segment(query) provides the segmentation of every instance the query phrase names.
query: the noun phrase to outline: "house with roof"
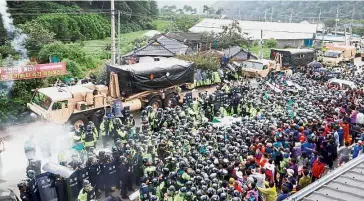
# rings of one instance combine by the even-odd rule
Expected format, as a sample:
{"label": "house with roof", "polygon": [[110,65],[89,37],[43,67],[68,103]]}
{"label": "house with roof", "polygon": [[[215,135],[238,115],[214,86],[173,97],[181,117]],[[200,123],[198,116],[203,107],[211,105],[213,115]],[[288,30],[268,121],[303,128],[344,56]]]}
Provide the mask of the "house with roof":
{"label": "house with roof", "polygon": [[161,35],[161,36],[153,40],[146,45],[140,48],[134,50],[122,56],[122,63],[126,64],[130,64],[142,62],[147,61],[158,61],[164,58],[175,57],[173,56],[187,54],[193,51],[188,46],[174,39]]}
{"label": "house with roof", "polygon": [[180,32],[167,32],[169,33],[155,35],[152,39],[157,39],[162,36],[168,37],[168,38],[176,40],[186,45],[192,49],[195,50],[204,51],[208,49],[209,48],[209,44],[203,33]]}
{"label": "house with roof", "polygon": [[[319,25],[315,24],[297,23],[266,22],[256,21],[245,21],[239,20],[239,26],[241,27],[242,33],[246,34],[249,41],[251,41],[263,39],[264,40],[273,38],[277,40],[279,48],[292,47],[311,46],[313,43],[315,37],[316,31]],[[223,32],[223,26],[229,26],[234,20],[222,19],[205,19],[200,22],[188,30],[193,33],[197,33],[212,32],[218,34]]]}
{"label": "house with roof", "polygon": [[259,58],[255,55],[254,55],[248,51],[238,46],[234,46],[232,47],[231,47],[222,51],[230,60],[231,61],[244,61],[250,59],[257,59]]}

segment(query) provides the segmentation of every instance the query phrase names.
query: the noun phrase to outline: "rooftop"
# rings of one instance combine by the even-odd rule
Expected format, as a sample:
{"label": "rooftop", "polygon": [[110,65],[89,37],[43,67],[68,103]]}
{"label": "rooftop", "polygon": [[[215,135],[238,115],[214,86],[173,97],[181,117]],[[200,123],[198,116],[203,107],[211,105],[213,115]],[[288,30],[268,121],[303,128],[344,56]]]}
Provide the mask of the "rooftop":
{"label": "rooftop", "polygon": [[[261,31],[263,31],[263,39],[267,39],[274,38],[278,40],[291,39],[312,39],[315,33],[318,26],[315,24],[288,23],[272,22],[250,21],[238,21],[243,33],[247,33],[249,37],[253,40],[260,39]],[[232,20],[224,19],[205,19],[188,30],[191,32],[196,33],[209,32],[220,33],[223,31],[222,26],[226,26],[232,23]]]}

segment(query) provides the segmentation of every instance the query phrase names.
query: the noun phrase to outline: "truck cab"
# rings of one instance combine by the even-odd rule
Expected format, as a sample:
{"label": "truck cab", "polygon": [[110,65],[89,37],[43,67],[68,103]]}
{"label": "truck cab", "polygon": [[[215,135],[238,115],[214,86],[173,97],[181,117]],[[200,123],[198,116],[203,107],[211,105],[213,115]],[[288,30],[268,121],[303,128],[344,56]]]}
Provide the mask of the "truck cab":
{"label": "truck cab", "polygon": [[343,56],[342,51],[332,50],[327,50],[324,54],[323,59],[322,57],[322,62],[325,66],[332,67],[338,66],[343,60]]}
{"label": "truck cab", "polygon": [[248,61],[244,61],[241,65],[241,70],[242,70],[244,75],[248,77],[258,77],[256,78],[262,77],[266,77],[270,71],[271,69],[275,69],[274,64],[272,61],[266,60],[246,60]]}
{"label": "truck cab", "polygon": [[74,125],[81,123],[86,124],[89,120],[95,121],[94,117],[95,112],[97,111],[103,115],[104,109],[108,105],[105,99],[108,90],[106,86],[102,85],[85,84],[81,85],[77,85],[65,87],[52,87],[36,89],[30,103],[27,103],[27,107],[36,115],[41,119],[45,119],[58,124],[69,122]]}

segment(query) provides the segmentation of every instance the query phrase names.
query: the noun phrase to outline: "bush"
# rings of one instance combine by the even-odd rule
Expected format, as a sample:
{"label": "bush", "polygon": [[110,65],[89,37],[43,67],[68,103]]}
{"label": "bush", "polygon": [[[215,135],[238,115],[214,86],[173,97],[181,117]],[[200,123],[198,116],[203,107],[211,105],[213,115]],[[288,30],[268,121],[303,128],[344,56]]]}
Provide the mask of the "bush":
{"label": "bush", "polygon": [[264,46],[268,48],[276,48],[278,45],[278,43],[276,39],[272,38],[264,41]]}
{"label": "bush", "polygon": [[212,55],[202,55],[198,54],[196,55],[179,55],[178,58],[184,60],[190,61],[195,63],[195,67],[198,69],[207,70],[211,70],[215,71],[220,68],[220,63],[219,58],[215,57]]}

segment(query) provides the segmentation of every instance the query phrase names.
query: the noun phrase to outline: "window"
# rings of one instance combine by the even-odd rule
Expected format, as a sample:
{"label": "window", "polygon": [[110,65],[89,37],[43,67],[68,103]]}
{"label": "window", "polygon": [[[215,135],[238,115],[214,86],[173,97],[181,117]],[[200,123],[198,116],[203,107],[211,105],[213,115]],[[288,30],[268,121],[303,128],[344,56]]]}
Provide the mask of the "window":
{"label": "window", "polygon": [[32,103],[33,103],[41,107],[46,110],[48,110],[52,102],[52,101],[49,97],[38,91],[36,91],[34,97],[33,95]]}
{"label": "window", "polygon": [[62,105],[64,104],[64,107],[67,108],[68,108],[68,101],[66,100],[64,101],[54,102],[52,106],[52,110],[55,111],[53,110],[58,110],[62,109]]}

